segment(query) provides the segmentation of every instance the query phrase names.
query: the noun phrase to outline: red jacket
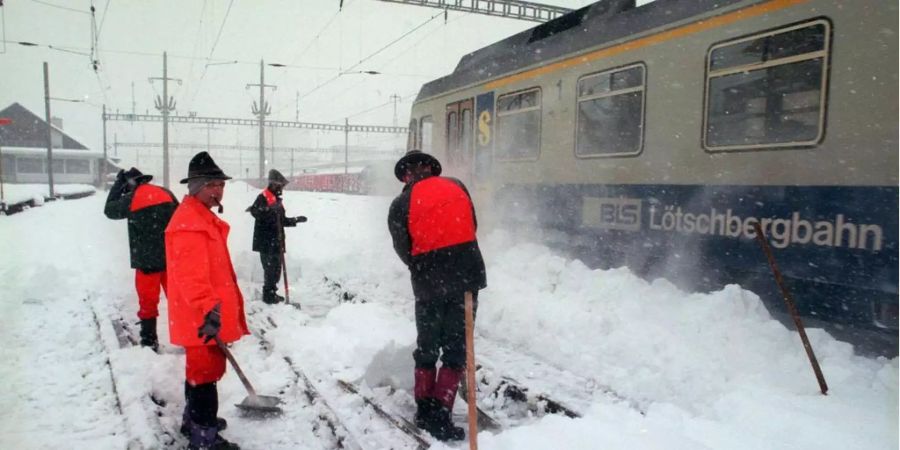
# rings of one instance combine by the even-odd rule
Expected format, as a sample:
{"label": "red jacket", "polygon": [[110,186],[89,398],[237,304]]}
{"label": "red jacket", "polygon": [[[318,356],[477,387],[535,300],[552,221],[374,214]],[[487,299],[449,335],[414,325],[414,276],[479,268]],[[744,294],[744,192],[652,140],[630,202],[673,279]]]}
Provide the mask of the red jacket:
{"label": "red jacket", "polygon": [[[197,336],[198,329],[203,323],[205,316],[217,303],[221,303],[221,327],[219,336],[223,342],[234,342],[249,333],[245,318],[243,300],[227,247],[227,238],[230,228],[228,224],[217,217],[194,197],[186,196],[170,220],[165,235],[168,288],[167,294],[169,315],[170,341],[175,345],[188,346],[204,345],[202,339]],[[215,345],[215,341],[211,341],[205,345]]]}

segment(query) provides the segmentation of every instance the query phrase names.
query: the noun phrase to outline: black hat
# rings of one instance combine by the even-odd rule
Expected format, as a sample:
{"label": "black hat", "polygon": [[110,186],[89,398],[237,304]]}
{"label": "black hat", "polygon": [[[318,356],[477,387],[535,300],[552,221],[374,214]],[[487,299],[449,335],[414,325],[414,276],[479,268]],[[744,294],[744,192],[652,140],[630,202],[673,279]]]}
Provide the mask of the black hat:
{"label": "black hat", "polygon": [[201,178],[227,180],[232,178],[227,176],[216,164],[212,158],[207,152],[203,151],[194,156],[189,163],[188,170],[188,177],[181,180],[180,183],[185,184],[191,180]]}
{"label": "black hat", "polygon": [[431,155],[418,150],[410,150],[397,162],[394,169],[395,175],[398,180],[403,181],[403,177],[408,167],[421,164],[427,164],[431,166],[432,174],[436,176],[441,174],[442,170],[441,164],[436,158]]}
{"label": "black hat", "polygon": [[280,172],[275,169],[270,169],[268,176],[268,181],[271,183],[277,183],[283,185],[290,183]]}
{"label": "black hat", "polygon": [[123,177],[127,180],[134,180],[134,184],[140,184],[145,182],[149,182],[153,177],[152,175],[144,175],[141,171],[134,167],[131,167],[128,171],[124,172]]}

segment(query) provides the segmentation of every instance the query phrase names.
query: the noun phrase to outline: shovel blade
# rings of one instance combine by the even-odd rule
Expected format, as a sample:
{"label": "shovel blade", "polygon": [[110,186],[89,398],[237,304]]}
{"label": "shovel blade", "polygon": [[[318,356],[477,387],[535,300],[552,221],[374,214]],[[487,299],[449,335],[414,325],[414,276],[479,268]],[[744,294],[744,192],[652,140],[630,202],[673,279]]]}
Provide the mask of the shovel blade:
{"label": "shovel blade", "polygon": [[235,405],[245,416],[262,417],[272,417],[280,415],[284,412],[279,406],[282,402],[280,398],[272,396],[261,395],[251,396],[246,397],[241,403]]}

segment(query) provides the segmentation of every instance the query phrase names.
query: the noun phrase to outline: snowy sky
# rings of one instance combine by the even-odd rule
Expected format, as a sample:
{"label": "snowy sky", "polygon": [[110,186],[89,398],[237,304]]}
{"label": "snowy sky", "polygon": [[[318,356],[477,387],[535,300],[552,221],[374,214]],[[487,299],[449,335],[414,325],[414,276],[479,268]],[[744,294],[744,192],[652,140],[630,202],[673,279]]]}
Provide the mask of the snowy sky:
{"label": "snowy sky", "polygon": [[[245,84],[259,82],[259,61],[292,65],[288,68],[266,67],[266,83],[278,85],[277,91],[266,92],[272,107],[272,120],[295,120],[297,94],[301,95],[299,118],[304,121],[341,123],[349,115],[351,123],[391,125],[393,121],[392,93],[403,97],[398,106],[399,125],[405,125],[412,100],[422,83],[451,72],[462,55],[537,24],[531,22],[450,12],[446,25],[440,10],[368,0],[345,0],[342,12],[338,13],[338,0],[271,0],[267,1],[227,0],[144,1],[134,0],[12,0],[1,9],[6,47],[0,47],[0,65],[3,75],[0,97],[2,107],[17,101],[43,117],[42,61],[50,64],[51,97],[86,99],[87,103],[52,102],[52,115],[64,118],[64,129],[93,149],[102,148],[101,104],[105,103],[110,111],[132,112],[132,82],[136,111],[156,114],[152,100],[163,91],[159,81],[151,84],[147,77],[162,77],[162,51],[169,52],[169,77],[183,79],[183,85],[169,85],[179,114],[251,118],[250,104],[258,97],[258,87],[247,91]],[[109,140],[161,142],[160,124],[109,123]],[[281,129],[276,131],[275,145],[343,145],[343,135]],[[253,145],[258,140],[255,128],[222,127],[211,131],[212,143]],[[183,124],[170,129],[173,142],[206,142],[206,131],[201,125]],[[90,65],[92,22],[89,8],[95,6],[100,67],[96,75]],[[356,144],[403,146],[404,137],[377,135],[351,138],[366,140]],[[574,8],[590,3],[585,0],[555,0],[552,4]],[[354,71],[376,70],[382,75],[348,74],[322,85],[349,68]],[[356,64],[418,26],[422,27],[362,63]],[[11,42],[30,41],[44,47],[25,47]],[[135,164],[134,154],[122,152],[127,163]],[[208,61],[239,63],[206,66]],[[50,50],[47,45],[68,50]]]}

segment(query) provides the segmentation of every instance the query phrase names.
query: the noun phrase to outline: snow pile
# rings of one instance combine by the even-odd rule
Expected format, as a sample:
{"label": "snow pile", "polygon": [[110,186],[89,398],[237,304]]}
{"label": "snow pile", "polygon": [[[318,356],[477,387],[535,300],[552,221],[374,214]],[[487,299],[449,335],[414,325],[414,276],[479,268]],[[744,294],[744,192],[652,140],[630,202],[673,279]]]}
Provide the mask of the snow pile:
{"label": "snow pile", "polygon": [[[831,391],[822,397],[796,334],[770,318],[757,296],[734,285],[711,293],[683,293],[664,280],[644,281],[626,269],[596,270],[502,231],[480,235],[490,286],[479,295],[476,348],[502,345],[583,379],[584,417],[575,420],[549,414],[496,434],[480,434],[481,449],[795,449],[898,448],[898,361],[854,356],[851,347],[816,329],[808,330]],[[183,405],[183,359],[167,342],[164,306],[159,329],[166,353],[160,356],[135,347],[105,354],[100,340],[109,340],[108,329],[98,337],[91,313],[119,315],[132,322],[137,308],[124,221],[110,221],[102,215],[104,194],[79,200],[52,203],[29,214],[0,217],[0,235],[7,236],[0,265],[0,336],[1,378],[9,387],[0,393],[0,448],[123,448],[134,438],[145,444],[154,434],[139,417],[153,412],[150,395],[165,402],[160,422],[177,427]],[[298,380],[281,355],[289,356],[328,397],[351,430],[370,430],[372,440],[389,431],[338,390],[335,378],[410,392],[414,341],[413,300],[407,270],[394,255],[385,222],[390,198],[286,191],[287,214],[309,216],[309,222],[287,231],[287,262],[292,299],[304,308],[262,305],[252,298],[261,283],[259,256],[250,250],[253,220],[244,210],[259,192],[231,182],[226,189],[224,219],[231,224],[230,247],[254,331],[263,332],[274,347],[265,348],[251,335],[232,348],[260,393],[279,395],[286,400],[284,419],[256,423],[238,417],[233,406],[246,395],[231,369],[220,384],[220,414],[231,422],[226,436],[247,448],[333,448],[318,418],[319,410],[308,405]],[[117,375],[122,413],[117,410],[106,357]],[[533,368],[510,363],[501,368],[515,378]],[[608,390],[628,401],[617,402],[590,392]],[[271,312],[279,327],[262,320],[260,312]],[[403,440],[389,447],[406,448]]]}
{"label": "snow pile", "polygon": [[[49,188],[47,184],[14,184],[4,183],[3,187],[4,193],[3,201],[7,204],[16,204],[33,200],[36,205],[42,205],[45,199],[49,197]],[[82,184],[54,184],[54,193],[58,196],[67,196],[79,194],[89,194],[95,192],[95,187],[90,185]]]}

